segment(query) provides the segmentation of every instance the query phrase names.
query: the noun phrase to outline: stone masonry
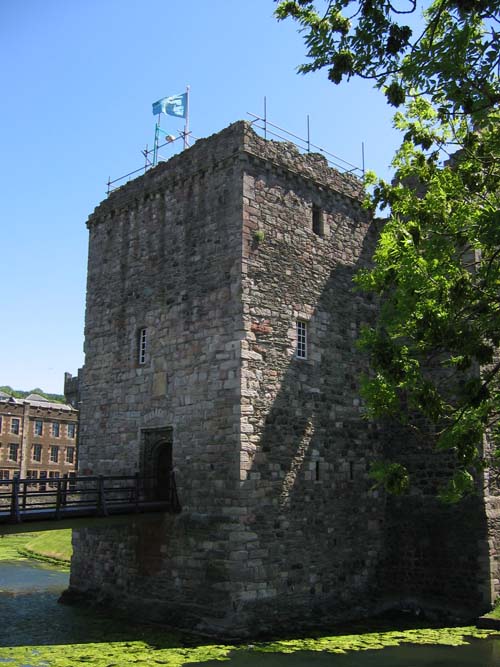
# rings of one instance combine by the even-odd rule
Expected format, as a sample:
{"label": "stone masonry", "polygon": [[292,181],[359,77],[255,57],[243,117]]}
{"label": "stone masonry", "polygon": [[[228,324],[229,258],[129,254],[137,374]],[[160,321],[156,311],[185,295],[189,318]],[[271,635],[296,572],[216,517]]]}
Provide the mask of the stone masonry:
{"label": "stone masonry", "polygon": [[88,219],[90,233],[84,367],[81,378],[79,470],[85,474],[155,473],[154,438],[168,443],[181,511],[128,525],[75,530],[70,592],[189,630],[219,636],[238,637],[359,617],[389,607],[429,602],[435,608],[483,610],[491,603],[491,562],[484,504],[476,500],[460,508],[441,510],[428,498],[425,485],[408,501],[388,501],[367,476],[369,464],[403,441],[419,468],[429,452],[412,449],[408,435],[365,421],[357,384],[366,362],[355,347],[360,327],[373,319],[376,305],[353,289],[352,275],[369,261],[376,236],[375,224],[362,206],[363,190],[359,180],[332,170],[320,154],[301,155],[292,144],[266,141],[255,134],[248,123],[238,122],[160,165],[111,194]]}

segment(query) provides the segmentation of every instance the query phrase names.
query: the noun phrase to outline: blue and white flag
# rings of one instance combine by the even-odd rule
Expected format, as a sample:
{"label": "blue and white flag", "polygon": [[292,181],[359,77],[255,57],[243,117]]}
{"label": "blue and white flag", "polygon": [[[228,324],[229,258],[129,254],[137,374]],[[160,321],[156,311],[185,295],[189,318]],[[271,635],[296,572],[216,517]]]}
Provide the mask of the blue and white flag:
{"label": "blue and white flag", "polygon": [[187,93],[180,94],[163,98],[152,104],[152,109],[154,116],[162,113],[177,117],[186,118],[187,108]]}

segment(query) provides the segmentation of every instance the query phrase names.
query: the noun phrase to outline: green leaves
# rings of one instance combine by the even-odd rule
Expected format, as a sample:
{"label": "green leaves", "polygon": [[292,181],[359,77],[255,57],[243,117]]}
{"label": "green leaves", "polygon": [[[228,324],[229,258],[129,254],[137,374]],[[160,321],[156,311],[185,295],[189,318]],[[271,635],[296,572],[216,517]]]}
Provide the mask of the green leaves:
{"label": "green leaves", "polygon": [[377,462],[372,465],[369,475],[376,482],[375,487],[382,487],[390,493],[400,495],[409,489],[409,475],[407,470],[402,464],[386,462]]}
{"label": "green leaves", "polygon": [[290,19],[297,21],[305,38],[308,62],[300,67],[301,73],[327,68],[329,79],[338,85],[344,77],[357,76],[373,80],[377,88],[385,87],[388,103],[394,106],[401,106],[406,99],[424,94],[447,115],[465,113],[481,118],[486,110],[497,104],[500,99],[498,68],[500,61],[500,44],[494,28],[499,13],[497,0],[436,0],[427,4],[424,26],[418,31],[413,29],[420,23],[411,16],[420,10],[419,3],[408,3],[408,9],[402,10],[389,0],[338,0],[311,2],[284,0],[278,4],[275,14],[279,20]]}
{"label": "green leaves", "polygon": [[[449,503],[474,490],[473,473],[486,465],[500,466],[500,321],[500,40],[496,31],[500,18],[498,0],[429,0],[420,32],[411,30],[418,23],[410,20],[419,3],[409,3],[406,11],[389,0],[333,0],[326,2],[279,2],[276,16],[297,20],[305,37],[309,62],[301,67],[302,73],[326,67],[329,79],[336,84],[355,75],[373,80],[375,86],[383,90],[389,104],[400,109],[394,116],[394,125],[402,131],[403,141],[393,160],[394,178],[390,184],[367,173],[366,182],[373,190],[366,207],[389,212],[375,251],[372,268],[361,271],[356,278],[357,288],[377,295],[381,304],[377,324],[362,331],[359,346],[368,356],[372,372],[361,381],[369,418],[391,417],[409,425],[440,452],[447,452],[453,471],[440,496]],[[410,482],[404,463],[383,462],[371,471],[377,483],[394,492],[403,492]]]}

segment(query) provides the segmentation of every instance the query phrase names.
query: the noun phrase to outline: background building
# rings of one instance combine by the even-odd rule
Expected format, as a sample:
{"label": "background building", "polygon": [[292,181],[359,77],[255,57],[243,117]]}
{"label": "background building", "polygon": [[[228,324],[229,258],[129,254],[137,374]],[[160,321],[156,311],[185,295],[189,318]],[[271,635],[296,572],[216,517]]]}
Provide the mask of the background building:
{"label": "background building", "polygon": [[14,475],[39,479],[53,480],[66,474],[75,475],[77,457],[78,411],[69,405],[53,402],[37,394],[31,394],[22,400],[0,391],[0,479],[12,479]]}

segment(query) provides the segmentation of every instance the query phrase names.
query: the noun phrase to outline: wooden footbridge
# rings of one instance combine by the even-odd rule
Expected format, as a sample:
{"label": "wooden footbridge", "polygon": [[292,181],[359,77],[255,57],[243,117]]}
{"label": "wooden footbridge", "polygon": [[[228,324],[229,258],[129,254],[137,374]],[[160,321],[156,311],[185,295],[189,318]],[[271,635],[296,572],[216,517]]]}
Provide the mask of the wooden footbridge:
{"label": "wooden footbridge", "polygon": [[172,472],[167,484],[160,488],[156,479],[138,476],[80,476],[43,479],[21,478],[0,481],[0,535],[7,533],[75,527],[84,519],[91,520],[135,516],[161,512],[179,512],[180,508],[177,496],[174,477]]}

